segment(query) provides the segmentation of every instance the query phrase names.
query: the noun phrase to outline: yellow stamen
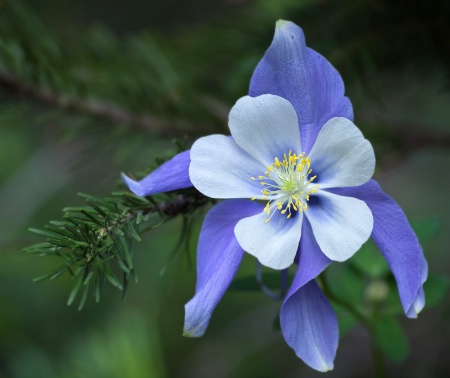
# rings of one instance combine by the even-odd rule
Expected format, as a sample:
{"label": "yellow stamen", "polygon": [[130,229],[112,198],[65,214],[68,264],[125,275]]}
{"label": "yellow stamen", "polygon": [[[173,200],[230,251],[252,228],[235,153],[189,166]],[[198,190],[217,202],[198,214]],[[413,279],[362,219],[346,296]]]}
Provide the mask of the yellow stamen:
{"label": "yellow stamen", "polygon": [[[280,162],[279,158],[275,156],[273,164],[267,166],[267,170],[264,176],[251,177],[252,180],[259,181],[260,185],[265,186],[261,190],[262,195],[261,200],[268,200],[263,211],[271,216],[266,220],[267,223],[278,210],[289,219],[296,212],[302,212],[308,209],[307,203],[310,199],[310,195],[318,192],[318,185],[313,186],[312,182],[316,179],[317,176],[310,177],[312,171],[310,158],[304,153],[298,155],[289,150],[288,154],[283,154],[283,160]],[[254,201],[257,197],[252,198]]]}

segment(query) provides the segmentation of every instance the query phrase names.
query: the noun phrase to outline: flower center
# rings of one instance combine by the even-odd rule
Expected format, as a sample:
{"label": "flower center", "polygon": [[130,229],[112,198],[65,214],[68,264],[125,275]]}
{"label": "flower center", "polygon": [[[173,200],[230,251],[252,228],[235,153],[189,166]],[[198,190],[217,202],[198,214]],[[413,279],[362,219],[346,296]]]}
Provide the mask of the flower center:
{"label": "flower center", "polygon": [[[288,155],[284,154],[284,158],[281,162],[276,156],[273,163],[267,167],[266,174],[250,178],[259,182],[263,187],[261,190],[263,200],[269,199],[263,211],[270,216],[266,221],[267,223],[277,210],[283,214],[287,214],[287,218],[292,217],[292,210],[302,212],[308,209],[309,196],[318,191],[318,185],[313,185],[312,182],[317,176],[310,177],[312,170],[310,167],[310,158],[303,153],[298,156],[290,150]],[[256,200],[256,197],[251,199]]]}

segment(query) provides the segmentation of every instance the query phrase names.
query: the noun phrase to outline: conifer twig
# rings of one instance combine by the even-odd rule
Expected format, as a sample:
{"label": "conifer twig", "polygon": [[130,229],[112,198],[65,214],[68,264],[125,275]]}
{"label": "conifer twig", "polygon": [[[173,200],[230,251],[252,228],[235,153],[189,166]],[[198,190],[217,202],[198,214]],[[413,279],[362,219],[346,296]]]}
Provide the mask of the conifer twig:
{"label": "conifer twig", "polygon": [[138,129],[146,131],[155,134],[170,136],[178,135],[182,132],[192,135],[200,135],[205,134],[206,130],[211,130],[212,126],[204,124],[194,123],[179,119],[167,121],[159,119],[148,114],[142,115],[135,114],[126,109],[114,104],[99,100],[87,100],[78,98],[74,98],[54,91],[44,90],[32,83],[23,81],[9,73],[0,71],[0,87],[14,94],[26,97],[39,103],[49,106],[62,108],[75,113],[84,113],[116,123],[127,124]]}
{"label": "conifer twig", "polygon": [[89,292],[94,292],[97,303],[100,299],[100,289],[106,281],[121,290],[125,300],[130,280],[138,281],[134,265],[135,244],[141,240],[141,234],[158,227],[177,216],[182,215],[186,224],[190,222],[197,209],[210,203],[209,199],[193,189],[186,189],[178,194],[171,193],[166,200],[150,197],[140,197],[128,192],[115,192],[111,197],[99,198],[84,194],[79,194],[88,202],[86,207],[65,207],[63,219],[58,221],[51,221],[42,229],[30,228],[31,232],[46,238],[46,241],[25,248],[26,252],[42,256],[59,257],[61,262],[57,268],[48,273],[36,278],[35,281],[58,278],[65,272],[76,278],[74,287],[69,297],[68,304],[72,304],[78,292],[82,292],[79,309],[83,308]]}

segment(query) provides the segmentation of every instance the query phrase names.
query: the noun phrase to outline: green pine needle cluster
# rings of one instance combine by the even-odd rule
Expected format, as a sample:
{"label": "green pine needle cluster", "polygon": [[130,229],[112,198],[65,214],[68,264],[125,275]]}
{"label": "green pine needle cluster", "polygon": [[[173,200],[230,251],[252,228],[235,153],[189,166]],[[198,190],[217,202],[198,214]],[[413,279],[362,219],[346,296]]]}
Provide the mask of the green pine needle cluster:
{"label": "green pine needle cluster", "polygon": [[79,311],[83,308],[89,293],[93,293],[98,303],[102,286],[107,282],[123,292],[123,300],[126,297],[130,280],[137,282],[137,276],[133,262],[135,251],[135,244],[141,240],[140,235],[145,232],[157,227],[181,214],[189,223],[189,216],[202,206],[210,201],[194,190],[185,193],[165,195],[165,199],[149,197],[140,197],[128,192],[117,192],[106,198],[99,198],[84,194],[78,194],[87,201],[88,206],[64,208],[64,221],[52,221],[43,229],[29,229],[33,233],[48,238],[46,242],[33,245],[25,249],[26,252],[43,256],[58,256],[63,262],[59,267],[49,273],[35,279],[34,281],[53,280],[65,273],[72,275],[76,280],[74,287],[69,296],[68,305],[72,304],[80,292]]}

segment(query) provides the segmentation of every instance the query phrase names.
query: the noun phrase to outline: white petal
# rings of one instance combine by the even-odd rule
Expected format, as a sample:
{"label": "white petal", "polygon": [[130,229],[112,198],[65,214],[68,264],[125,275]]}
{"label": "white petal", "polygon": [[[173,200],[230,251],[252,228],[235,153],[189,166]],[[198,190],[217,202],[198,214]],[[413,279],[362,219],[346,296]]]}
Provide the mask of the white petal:
{"label": "white petal", "polygon": [[371,234],[373,227],[373,217],[371,211],[364,201],[351,197],[347,197],[341,196],[324,191],[320,191],[310,198],[310,205],[305,214],[311,225],[313,233],[320,248],[325,255],[332,260],[337,261],[343,261],[349,258],[360,249],[363,243],[367,241]]}
{"label": "white petal", "polygon": [[189,168],[189,175],[193,184],[199,191],[207,196],[214,198],[251,198],[255,197],[259,198],[262,196],[261,187],[257,181],[250,180],[252,176],[264,175],[266,167],[259,163],[245,152],[234,142],[232,138],[221,135],[211,135],[197,140],[192,147],[190,155],[191,161]]}
{"label": "white petal", "polygon": [[234,230],[235,235],[239,243],[244,250],[258,259],[261,264],[274,269],[284,269],[290,266],[293,262],[298,249],[301,233],[303,216],[302,213],[298,213],[293,217],[289,219],[278,211],[277,211],[268,222],[265,222],[269,216],[263,212],[254,216],[245,218],[239,221]]}
{"label": "white petal", "polygon": [[320,189],[339,187],[359,186],[365,183],[373,176],[375,165],[375,157],[373,149],[369,141],[365,139],[361,132],[350,120],[341,117],[337,117],[329,120],[322,128],[309,155],[311,162],[312,174],[318,176],[314,183],[319,184]]}
{"label": "white petal", "polygon": [[237,144],[257,160],[267,166],[273,163],[276,156],[280,159],[291,150],[298,155],[302,152],[301,148],[300,133],[296,111],[290,102],[278,96],[266,94],[256,97],[245,96],[238,100],[231,110],[229,116],[229,127],[232,135]]}

